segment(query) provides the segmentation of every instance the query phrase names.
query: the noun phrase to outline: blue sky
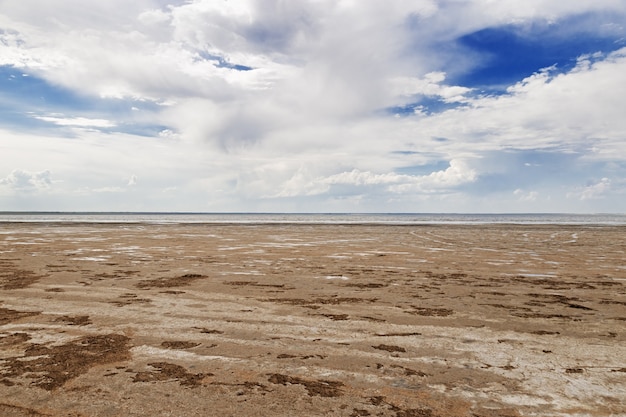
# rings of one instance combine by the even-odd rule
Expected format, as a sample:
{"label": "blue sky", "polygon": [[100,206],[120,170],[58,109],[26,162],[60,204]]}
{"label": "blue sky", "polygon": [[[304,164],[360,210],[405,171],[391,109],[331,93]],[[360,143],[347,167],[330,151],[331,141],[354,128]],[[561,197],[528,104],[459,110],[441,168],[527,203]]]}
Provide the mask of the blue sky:
{"label": "blue sky", "polygon": [[204,0],[163,2],[154,0],[90,2],[75,0],[0,1],[0,210],[343,212],[626,212],[626,19],[626,0],[559,2],[544,0],[391,1],[315,0]]}

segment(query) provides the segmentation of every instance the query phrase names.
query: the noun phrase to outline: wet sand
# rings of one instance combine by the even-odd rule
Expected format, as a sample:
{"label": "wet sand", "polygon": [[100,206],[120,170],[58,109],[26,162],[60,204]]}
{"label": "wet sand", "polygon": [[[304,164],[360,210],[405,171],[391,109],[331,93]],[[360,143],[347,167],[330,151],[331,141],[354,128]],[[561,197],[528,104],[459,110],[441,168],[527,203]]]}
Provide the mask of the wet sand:
{"label": "wet sand", "polygon": [[391,416],[395,417],[494,416],[626,416],[626,226],[478,225],[389,226],[385,225],[246,225],[28,224],[0,223],[0,416]]}

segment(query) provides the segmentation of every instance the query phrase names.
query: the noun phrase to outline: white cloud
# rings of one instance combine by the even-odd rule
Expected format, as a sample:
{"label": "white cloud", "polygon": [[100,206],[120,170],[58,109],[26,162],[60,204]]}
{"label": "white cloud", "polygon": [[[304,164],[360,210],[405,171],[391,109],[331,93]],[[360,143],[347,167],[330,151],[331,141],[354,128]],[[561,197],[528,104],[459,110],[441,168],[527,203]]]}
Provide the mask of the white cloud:
{"label": "white cloud", "polygon": [[441,83],[446,79],[446,74],[442,72],[432,72],[427,74],[423,78],[409,77],[401,77],[390,80],[391,90],[401,98],[406,98],[410,102],[415,101],[416,97],[420,95],[432,97],[438,97],[449,103],[468,101],[465,95],[471,92],[471,88],[459,86],[450,86]]}
{"label": "white cloud", "polygon": [[95,188],[97,189],[88,190],[84,190],[88,193],[122,193],[126,191],[126,189],[122,187],[108,186],[110,187]]}
{"label": "white cloud", "polygon": [[171,20],[171,16],[163,10],[159,9],[151,9],[153,10],[148,10],[141,12],[137,18],[142,23],[148,25],[154,25],[168,22]]}
{"label": "white cloud", "polygon": [[362,188],[372,187],[381,188],[392,194],[415,193],[427,194],[431,193],[448,192],[459,186],[476,181],[476,174],[474,170],[469,168],[463,161],[451,160],[448,169],[433,172],[427,175],[414,175],[398,174],[393,172],[378,174],[368,171],[362,171],[355,169],[334,174],[324,177],[311,178],[305,170],[299,169],[292,177],[282,184],[280,191],[276,196],[316,195],[328,192],[334,186],[350,187],[352,191],[342,190],[348,194],[363,192]]}
{"label": "white cloud", "polygon": [[579,151],[582,146],[593,146],[597,149],[590,157],[610,157],[607,152],[613,152],[613,156],[624,155],[623,139],[626,134],[626,119],[620,116],[621,112],[620,106],[626,93],[626,47],[590,65],[586,64],[578,66],[568,73],[554,74],[552,69],[541,71],[512,86],[506,95],[493,97],[479,97],[469,101],[469,107],[452,110],[416,122],[416,128],[424,137],[440,137],[455,138],[458,142],[457,151],[462,150],[479,152],[510,147],[521,149],[546,149],[555,148],[570,152]]}
{"label": "white cloud", "polygon": [[[63,180],[53,188],[71,205],[77,195],[111,194],[111,204],[126,204],[114,196],[141,179],[141,187],[132,188],[137,204],[200,209],[208,207],[227,210],[269,207],[273,198],[278,209],[288,198],[310,198],[306,201],[358,204],[411,201],[453,195],[471,202],[472,192],[491,192],[486,181],[495,175],[489,164],[501,151],[540,151],[571,154],[575,165],[612,163],[614,172],[600,172],[595,177],[618,178],[626,159],[626,119],[622,115],[626,102],[626,50],[580,56],[573,69],[548,68],[512,85],[504,95],[490,96],[452,81],[465,70],[484,63],[486,57],[463,50],[454,39],[477,30],[516,23],[521,35],[532,32],[534,24],[548,26],[579,13],[595,12],[613,19],[615,26],[591,25],[592,18],[580,20],[588,33],[619,33],[626,6],[623,1],[607,0],[557,2],[544,0],[439,2],[429,0],[365,1],[211,1],[107,1],[87,6],[81,1],[5,0],[0,7],[0,65],[13,66],[36,79],[96,103],[92,109],[47,109],[26,115],[65,129],[46,130],[43,135],[5,128],[0,133],[0,166],[47,167]],[[384,109],[418,103],[422,97],[449,104],[450,110],[393,118]],[[502,185],[507,198],[540,204],[539,193],[514,182]],[[32,190],[45,189],[45,181],[18,172],[0,180],[5,189],[28,183]],[[155,132],[152,138],[120,133],[102,134],[98,129],[122,131],[130,120],[145,124]],[[596,185],[575,191],[588,202],[616,193],[615,180],[612,187]],[[119,101],[97,101],[100,97],[137,100],[127,106],[130,114],[111,114],[106,107]],[[544,161],[536,170],[551,174],[549,161]],[[504,167],[496,174],[513,178],[511,167]],[[565,179],[560,191],[583,179]],[[551,192],[541,189],[541,197]]]}
{"label": "white cloud", "polygon": [[108,120],[100,119],[91,119],[83,117],[69,117],[47,116],[34,116],[34,118],[44,121],[56,124],[62,126],[88,127],[103,128],[107,128],[114,127],[117,125],[115,123]]}
{"label": "white cloud", "polygon": [[422,192],[426,193],[443,191],[465,184],[473,182],[477,179],[477,175],[476,171],[468,166],[464,161],[458,160],[451,160],[448,168],[444,170],[433,172],[431,174],[423,176],[410,176],[410,181],[390,187],[391,191],[398,193]]}
{"label": "white cloud", "polygon": [[540,194],[536,191],[528,191],[528,192],[521,189],[516,189],[513,194],[521,201],[525,202],[532,201],[536,201]]}
{"label": "white cloud", "polygon": [[48,170],[37,172],[31,172],[19,169],[14,169],[6,178],[0,178],[0,186],[6,186],[17,191],[29,191],[49,189],[52,185],[51,172]]}
{"label": "white cloud", "polygon": [[605,177],[584,187],[580,188],[574,192],[568,193],[568,198],[576,198],[582,200],[589,200],[606,198],[607,194],[611,191],[612,185],[611,180]]}

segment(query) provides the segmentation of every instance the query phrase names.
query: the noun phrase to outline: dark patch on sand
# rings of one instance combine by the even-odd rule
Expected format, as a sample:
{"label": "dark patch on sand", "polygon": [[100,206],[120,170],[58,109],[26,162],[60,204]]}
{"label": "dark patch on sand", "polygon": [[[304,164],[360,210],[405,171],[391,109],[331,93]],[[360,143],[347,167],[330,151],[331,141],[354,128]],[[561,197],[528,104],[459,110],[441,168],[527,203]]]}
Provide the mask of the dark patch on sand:
{"label": "dark patch on sand", "polygon": [[[6,417],[51,417],[51,415],[42,413],[34,409],[30,408],[13,405],[4,403],[0,403],[0,415]],[[78,414],[75,415],[78,416]]]}
{"label": "dark patch on sand", "polygon": [[136,284],[137,287],[143,289],[176,287],[187,286],[197,280],[208,278],[204,275],[198,274],[186,274],[181,276],[175,277],[165,278],[161,278],[150,280],[145,280],[140,282]]}
{"label": "dark patch on sand", "polygon": [[360,316],[359,318],[369,321],[381,323],[386,322],[386,320],[374,317],[368,316]]}
{"label": "dark patch on sand", "polygon": [[42,277],[38,275],[31,271],[23,270],[6,270],[0,272],[0,289],[6,290],[21,289],[25,288],[38,281]]}
{"label": "dark patch on sand", "polygon": [[571,303],[567,303],[567,306],[570,308],[580,309],[582,310],[589,311],[593,311],[594,309],[579,304]]}
{"label": "dark patch on sand", "polygon": [[599,301],[599,304],[614,305],[622,305],[626,306],[626,301],[610,300],[603,300]]}
{"label": "dark patch on sand", "polygon": [[28,333],[17,332],[9,335],[0,337],[0,346],[7,346],[18,345],[26,342],[32,338]]}
{"label": "dark patch on sand", "polygon": [[88,325],[92,323],[88,315],[71,316],[65,315],[53,320],[56,322],[66,323],[66,324],[79,326]]}
{"label": "dark patch on sand", "polygon": [[332,397],[338,397],[342,395],[341,387],[345,384],[339,381],[317,380],[311,380],[279,374],[273,374],[268,378],[269,382],[282,385],[295,384],[304,386],[309,396]]}
{"label": "dark patch on sand", "polygon": [[14,310],[0,307],[0,326],[20,319],[26,317],[35,316],[41,314],[41,312],[37,312],[21,311]]}
{"label": "dark patch on sand", "polygon": [[347,287],[354,287],[364,289],[371,289],[387,287],[388,285],[389,284],[377,283],[349,283],[344,285]]}
{"label": "dark patch on sand", "polygon": [[53,390],[62,386],[68,381],[86,372],[93,366],[122,361],[130,359],[129,344],[129,337],[117,334],[86,336],[62,345],[49,347],[37,344],[33,344],[27,347],[23,356],[4,359],[0,361],[0,376],[12,380],[19,378],[25,378],[32,379],[31,385],[47,390]]}
{"label": "dark patch on sand", "polygon": [[381,344],[376,346],[371,346],[374,348],[378,350],[382,350],[390,352],[406,352],[406,349],[398,346]]}
{"label": "dark patch on sand", "polygon": [[276,358],[281,359],[287,359],[299,357],[296,355],[284,354],[280,354],[276,356],[278,357]]}
{"label": "dark patch on sand", "polygon": [[398,365],[391,365],[391,368],[395,368],[400,369],[403,371],[405,376],[414,376],[423,377],[430,376],[430,375],[421,371],[416,370]]}
{"label": "dark patch on sand", "polygon": [[155,369],[155,371],[150,371],[138,372],[133,379],[133,382],[147,382],[178,381],[180,385],[193,388],[201,385],[203,379],[214,374],[208,373],[202,373],[194,374],[189,372],[182,366],[165,362],[157,362],[153,363],[148,363],[149,366]]}
{"label": "dark patch on sand", "polygon": [[195,327],[193,328],[200,330],[200,333],[207,334],[222,334],[225,332],[215,329],[211,329]]}
{"label": "dark patch on sand", "polygon": [[317,314],[324,317],[330,318],[331,320],[338,321],[348,320],[349,318],[348,314]]}
{"label": "dark patch on sand", "polygon": [[285,359],[298,358],[303,360],[316,358],[319,359],[324,359],[328,356],[316,354],[317,355],[303,355],[299,356],[299,355],[284,354],[281,354],[277,355],[278,360],[279,359]]}
{"label": "dark patch on sand", "polygon": [[411,306],[414,310],[406,311],[410,314],[425,316],[446,317],[451,315],[454,313],[453,310],[445,308],[431,308]]}
{"label": "dark patch on sand", "polygon": [[112,301],[108,302],[118,307],[121,307],[133,304],[147,304],[152,302],[152,300],[147,298],[139,298],[137,294],[131,293],[125,293],[127,294],[120,295],[117,300]]}
{"label": "dark patch on sand", "polygon": [[196,347],[200,345],[201,343],[192,342],[188,341],[164,341],[161,345],[162,347],[170,349],[188,349]]}
{"label": "dark patch on sand", "polygon": [[533,331],[529,332],[532,334],[541,335],[558,335],[561,333],[557,331],[538,330],[537,331]]}

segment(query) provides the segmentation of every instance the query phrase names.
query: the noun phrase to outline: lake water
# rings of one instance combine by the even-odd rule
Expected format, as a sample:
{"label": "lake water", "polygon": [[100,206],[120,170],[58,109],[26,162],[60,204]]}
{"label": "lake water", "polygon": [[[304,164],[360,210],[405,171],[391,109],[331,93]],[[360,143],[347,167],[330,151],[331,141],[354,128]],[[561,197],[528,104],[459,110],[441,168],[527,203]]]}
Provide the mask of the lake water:
{"label": "lake water", "polygon": [[455,214],[419,213],[373,213],[369,214],[347,213],[312,213],[308,214],[282,213],[145,213],[91,212],[0,212],[0,222],[36,222],[107,223],[192,223],[277,224],[395,224],[409,225],[430,224],[570,224],[593,225],[626,225],[626,214]]}

